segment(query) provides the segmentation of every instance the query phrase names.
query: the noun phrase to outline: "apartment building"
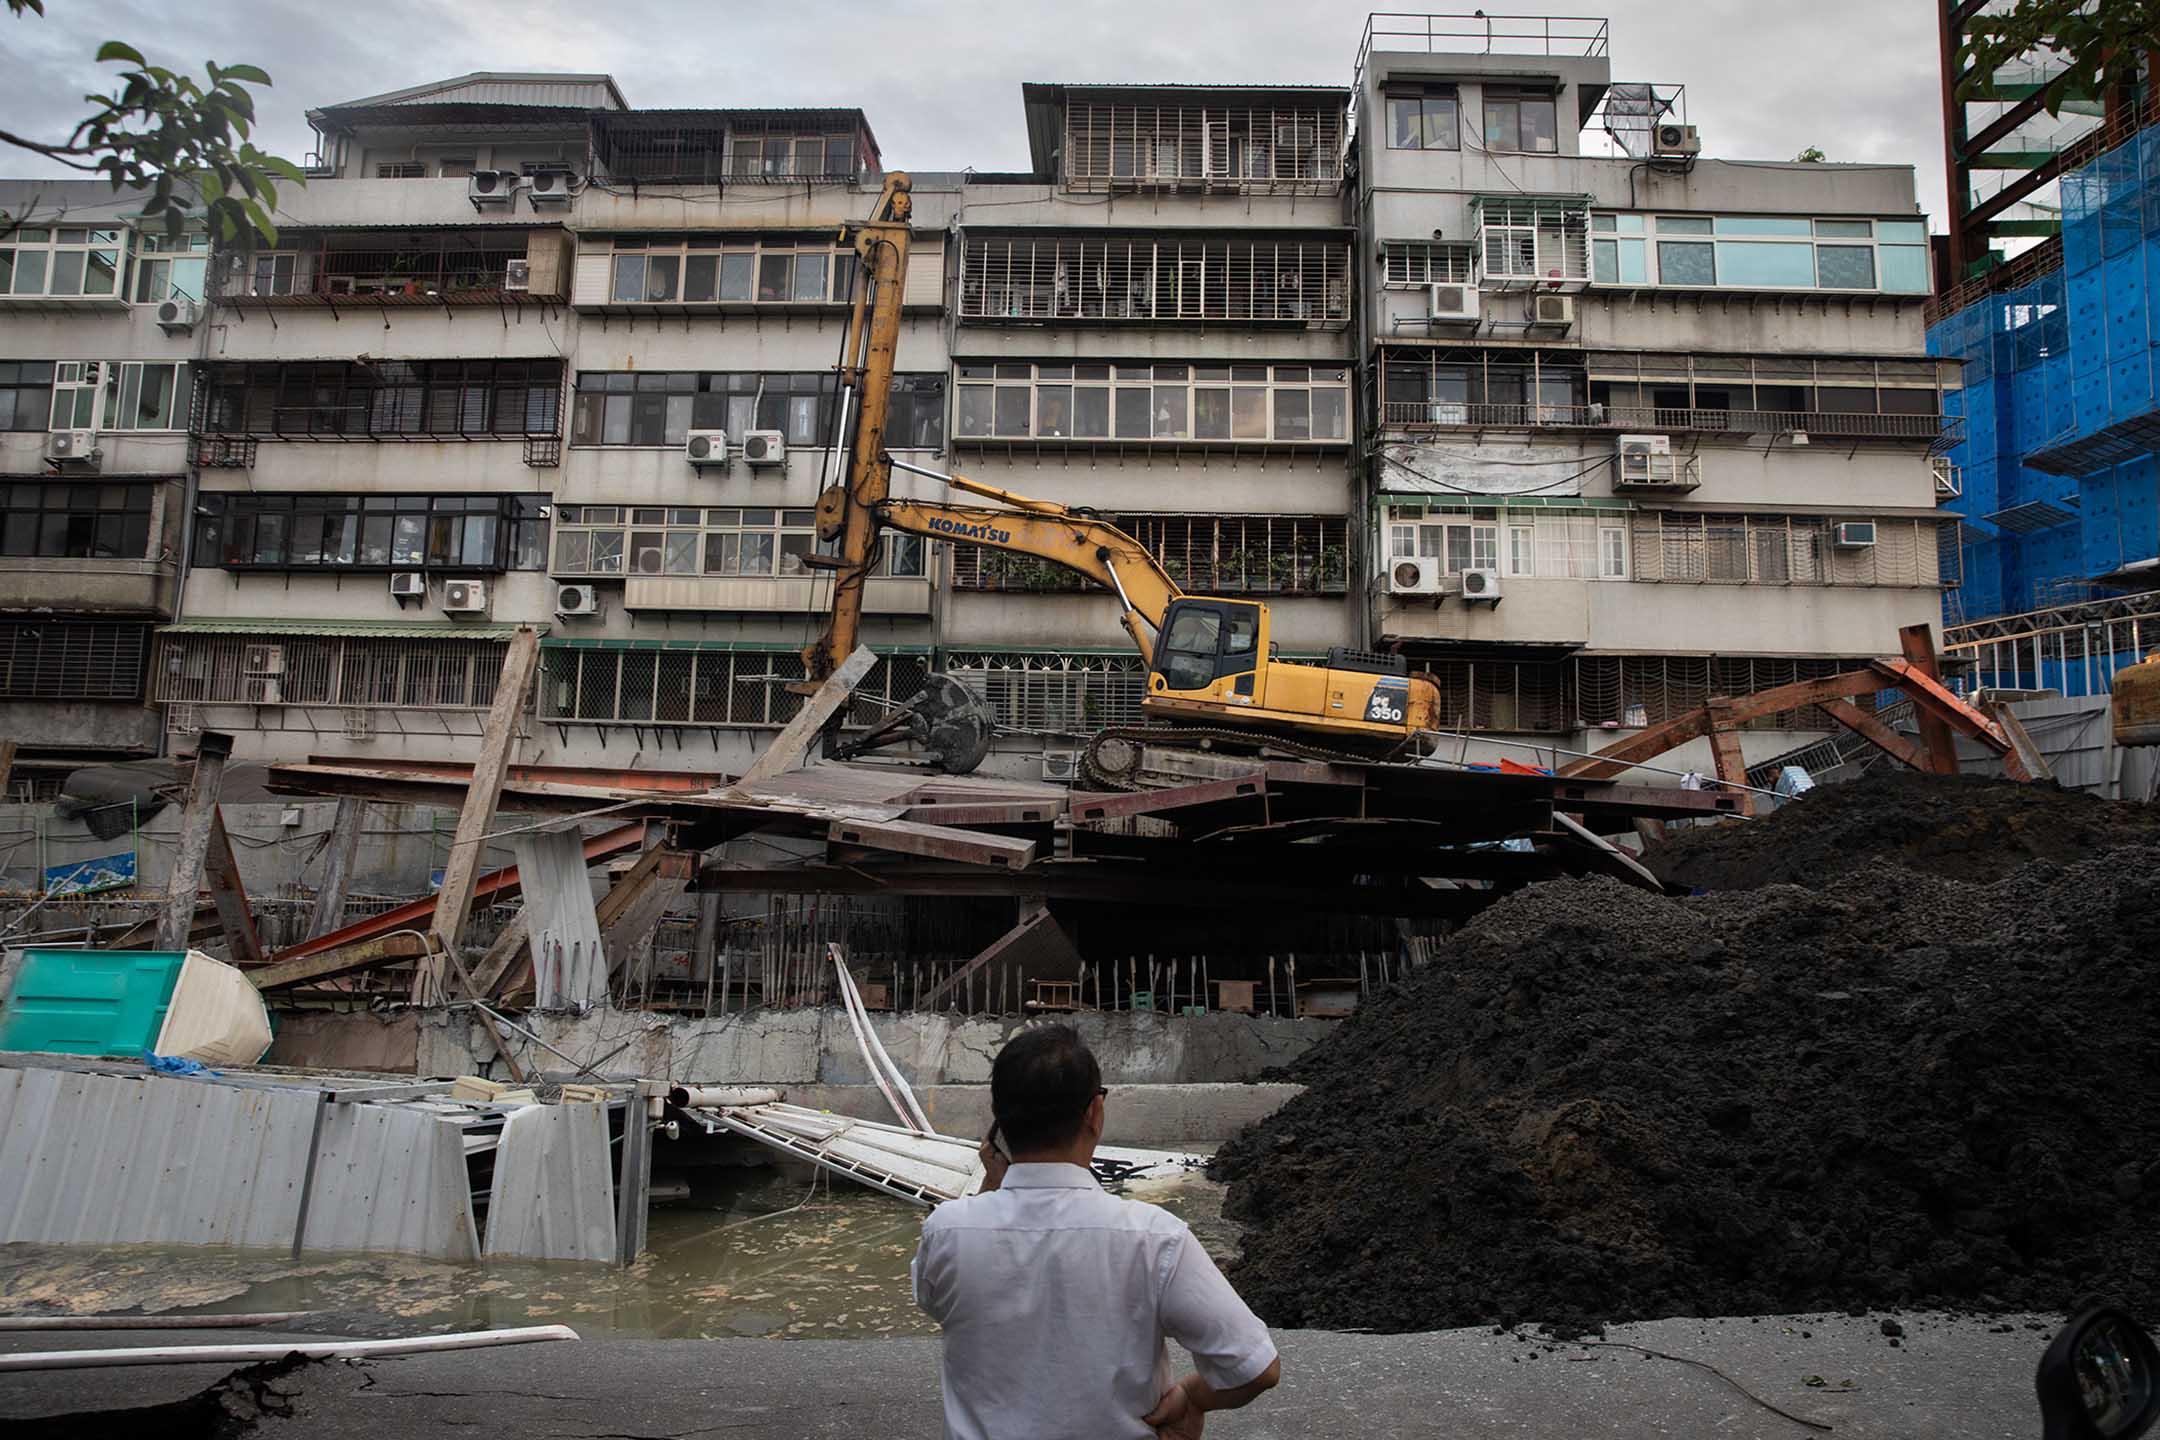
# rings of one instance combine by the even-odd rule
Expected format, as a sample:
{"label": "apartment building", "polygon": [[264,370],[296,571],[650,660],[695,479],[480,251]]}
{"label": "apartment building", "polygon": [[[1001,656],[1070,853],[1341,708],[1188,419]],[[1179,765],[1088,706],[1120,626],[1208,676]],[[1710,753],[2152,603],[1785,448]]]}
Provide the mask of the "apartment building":
{"label": "apartment building", "polygon": [[[1347,87],[1027,84],[1020,99],[1032,162],[1025,173],[913,173],[914,232],[888,444],[903,460],[1114,515],[1191,591],[1265,597],[1285,659],[1351,644],[1395,650],[1442,678],[1450,725],[1486,741],[1563,743],[1894,649],[1897,626],[1936,615],[1943,584],[1933,511],[1945,380],[1923,351],[1924,233],[1907,168],[1718,162],[1699,153],[1673,88],[1612,83],[1601,24],[1375,19]],[[463,757],[481,726],[515,625],[545,632],[521,758],[537,764],[739,766],[795,711],[801,646],[821,629],[831,573],[809,565],[815,496],[838,477],[843,402],[834,380],[855,274],[842,226],[869,216],[887,161],[858,109],[637,110],[607,75],[481,73],[319,108],[308,186],[284,192],[276,245],[240,256],[136,225],[123,202],[55,184],[1,255],[0,706],[50,762],[187,750],[205,727],[235,733],[241,756]],[[865,638],[882,659],[850,717],[862,724],[944,667],[990,699],[1004,727],[994,768],[1057,776],[1087,733],[1137,716],[1142,675],[1108,598],[1048,565],[889,534],[868,592]],[[897,472],[896,494],[943,496],[941,481]]]}
{"label": "apartment building", "polygon": [[[1440,677],[1447,725],[1494,738],[1593,747],[1607,728],[1649,725],[1719,694],[1741,694],[1895,651],[1899,626],[1935,619],[1956,567],[1937,558],[1944,395],[1956,372],[1926,357],[1921,313],[1929,287],[1927,232],[1909,167],[1716,160],[1716,135],[1686,125],[1683,87],[1613,82],[1604,21],[1375,15],[1361,45],[1356,88],[1361,387],[1366,494],[1378,563],[1371,611],[1375,643],[1405,653]],[[1775,752],[1780,736],[1750,736],[1750,759]]]}

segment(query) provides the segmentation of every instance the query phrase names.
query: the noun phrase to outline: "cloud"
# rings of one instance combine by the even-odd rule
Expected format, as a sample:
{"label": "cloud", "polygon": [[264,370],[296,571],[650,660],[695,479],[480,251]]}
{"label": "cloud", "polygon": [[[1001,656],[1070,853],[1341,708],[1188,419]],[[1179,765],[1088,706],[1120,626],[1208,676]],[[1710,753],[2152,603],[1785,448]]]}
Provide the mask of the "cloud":
{"label": "cloud", "polygon": [[[1018,86],[1024,81],[1349,83],[1366,13],[1361,8],[1299,0],[800,0],[784,4],[617,0],[601,5],[544,0],[368,0],[356,9],[287,0],[206,0],[186,8],[160,0],[69,0],[0,29],[10,83],[0,95],[0,129],[57,139],[84,110],[79,97],[110,82],[90,58],[104,38],[127,38],[157,62],[198,71],[204,59],[261,65],[277,83],[261,100],[263,143],[296,159],[312,147],[305,109],[479,69],[609,71],[634,106],[858,106],[867,112],[890,165],[926,170],[1023,168],[1028,154]],[[1922,206],[1939,216],[1944,207],[1934,7],[1891,0],[1824,0],[1798,7],[1758,0],[1620,0],[1610,6],[1614,77],[1687,85],[1688,111],[1712,155],[1783,160],[1814,144],[1835,160],[1916,164]],[[0,172],[54,174],[25,155],[0,153]]]}

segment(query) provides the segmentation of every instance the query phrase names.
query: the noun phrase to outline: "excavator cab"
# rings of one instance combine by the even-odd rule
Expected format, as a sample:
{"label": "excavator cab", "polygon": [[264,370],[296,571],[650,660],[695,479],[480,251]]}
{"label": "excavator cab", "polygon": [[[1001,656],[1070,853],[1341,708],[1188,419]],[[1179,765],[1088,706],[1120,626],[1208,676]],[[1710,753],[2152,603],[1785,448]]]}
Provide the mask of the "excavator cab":
{"label": "excavator cab", "polygon": [[1229,680],[1228,695],[1253,699],[1266,626],[1264,608],[1257,603],[1185,596],[1170,603],[1166,611],[1156,649],[1150,691],[1202,695],[1216,690],[1219,682]]}

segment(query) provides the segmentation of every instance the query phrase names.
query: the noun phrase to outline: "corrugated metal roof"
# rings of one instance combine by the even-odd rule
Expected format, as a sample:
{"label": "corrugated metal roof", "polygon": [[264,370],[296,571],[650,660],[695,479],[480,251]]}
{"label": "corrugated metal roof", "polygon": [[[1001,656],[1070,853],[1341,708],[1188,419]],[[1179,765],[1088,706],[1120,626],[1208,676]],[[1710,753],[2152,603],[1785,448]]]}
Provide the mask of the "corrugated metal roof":
{"label": "corrugated metal roof", "polygon": [[[368,638],[506,640],[520,627],[515,623],[410,622],[325,619],[216,617],[183,620],[159,627],[159,634],[298,635]],[[539,623],[535,627],[544,635],[549,627]]]}
{"label": "corrugated metal roof", "polygon": [[603,73],[541,72],[494,72],[480,71],[321,107],[324,112],[405,104],[470,103],[587,109],[628,109],[627,104],[611,75]]}
{"label": "corrugated metal roof", "polygon": [[495,1157],[487,1224],[486,1257],[612,1262],[616,1253],[616,1220],[607,1106],[603,1104],[529,1106],[514,1112],[503,1129]]}
{"label": "corrugated metal roof", "polygon": [[606,1003],[610,970],[597,919],[582,835],[575,830],[525,833],[511,838],[526,904],[528,940],[533,954],[536,1002],[543,1007],[584,1009]]}
{"label": "corrugated metal roof", "polygon": [[356,1103],[331,1105],[323,1130],[304,1242],[306,1250],[389,1251],[465,1262],[476,1261],[480,1254],[461,1127],[429,1111],[389,1104]]}

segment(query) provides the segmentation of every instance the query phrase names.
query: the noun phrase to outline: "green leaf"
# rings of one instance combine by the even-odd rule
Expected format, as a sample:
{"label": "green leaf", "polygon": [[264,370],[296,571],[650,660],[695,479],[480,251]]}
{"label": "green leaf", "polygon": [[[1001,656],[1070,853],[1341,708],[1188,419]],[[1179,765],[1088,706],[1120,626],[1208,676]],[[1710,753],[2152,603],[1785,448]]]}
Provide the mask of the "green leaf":
{"label": "green leaf", "polygon": [[132,47],[120,41],[107,41],[99,49],[95,58],[98,63],[121,61],[142,67],[147,63],[142,55]]}
{"label": "green leaf", "polygon": [[264,86],[271,86],[273,82],[268,74],[256,66],[244,64],[224,68],[219,77],[225,81],[237,81]]}
{"label": "green leaf", "polygon": [[305,173],[291,162],[273,155],[264,155],[260,163],[264,169],[284,180],[305,187],[307,182]]}

